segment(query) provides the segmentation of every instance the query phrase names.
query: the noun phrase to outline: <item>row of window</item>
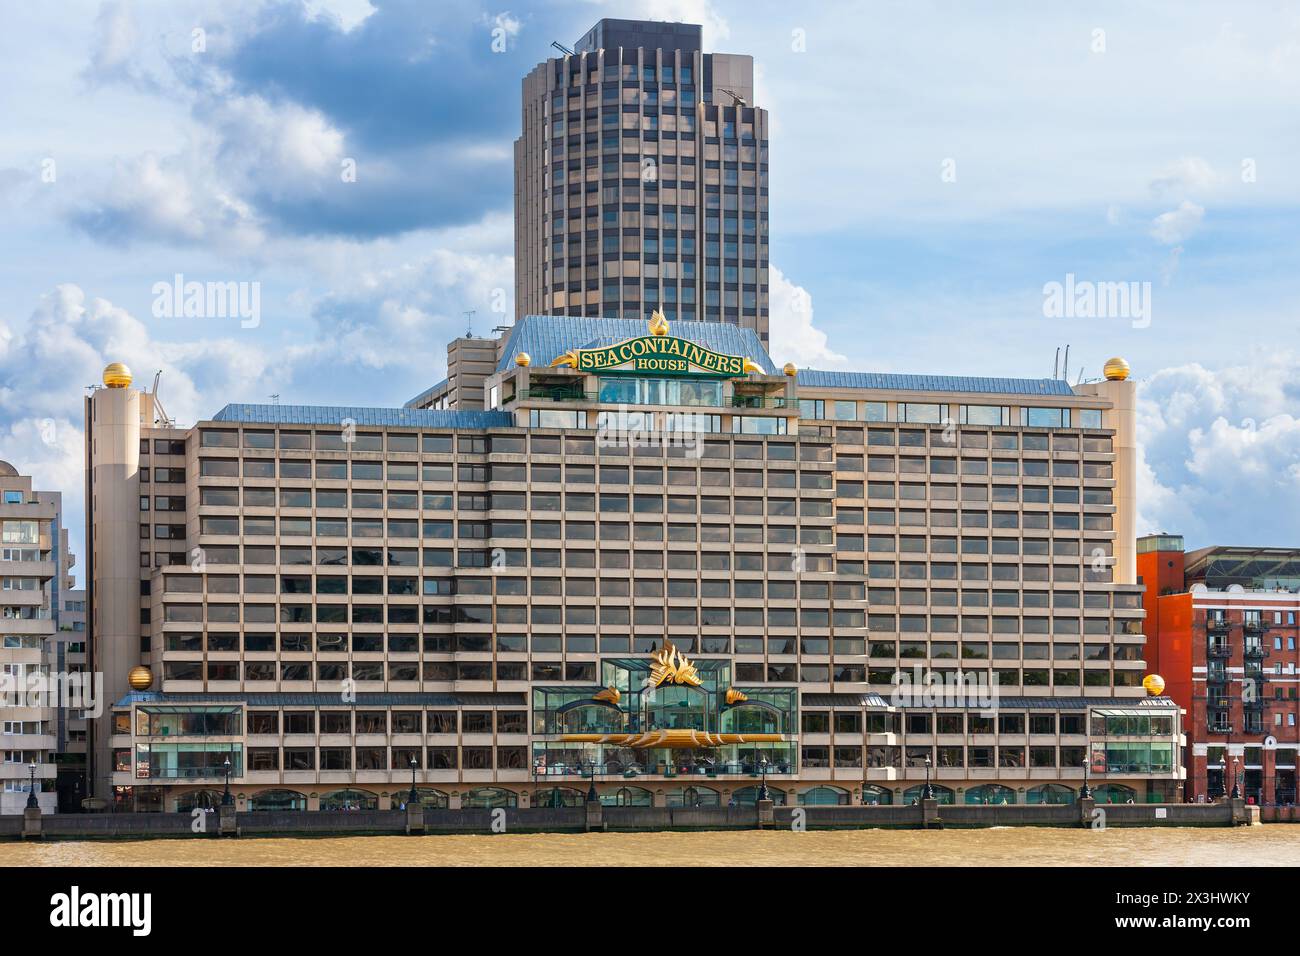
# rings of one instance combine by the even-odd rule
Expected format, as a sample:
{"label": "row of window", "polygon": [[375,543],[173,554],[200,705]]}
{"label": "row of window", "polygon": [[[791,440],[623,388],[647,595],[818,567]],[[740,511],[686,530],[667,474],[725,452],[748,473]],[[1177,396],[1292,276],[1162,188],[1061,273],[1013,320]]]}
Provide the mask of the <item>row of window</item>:
{"label": "row of window", "polygon": [[[869,592],[869,603],[873,608],[897,606],[910,607],[1018,608],[1043,609],[1050,608],[1080,608],[1105,609],[1109,607],[1109,594],[1104,592],[1069,590],[1042,591],[1032,590],[981,590],[963,589],[959,592],[953,589],[902,588],[872,587]],[[1115,605],[1116,609],[1126,609],[1136,606],[1130,602],[1133,595],[1121,594]]]}
{"label": "row of window", "polygon": [[966,660],[1000,660],[1129,661],[1142,660],[1143,649],[1140,644],[1085,643],[1071,642],[1036,643],[1027,641],[1022,645],[1017,642],[998,641],[992,642],[964,640],[960,642],[939,640],[925,641],[873,640],[869,641],[869,657],[874,659],[929,660],[961,659]]}
{"label": "row of window", "polygon": [[[165,681],[212,681],[261,683],[278,681],[334,683],[345,680],[377,682],[534,681],[577,681],[591,684],[595,679],[595,662],[567,662],[562,669],[558,662],[536,662],[530,666],[522,661],[350,661],[329,662],[223,661],[167,661],[163,663]],[[735,662],[734,680],[744,683],[834,683],[867,684],[888,688],[895,684],[895,668],[869,668],[856,664]],[[1143,674],[1138,670],[1058,668],[993,668],[992,683],[1004,687],[1139,687]],[[610,638],[608,643],[622,645],[623,652],[629,652],[630,642],[627,638]],[[602,638],[602,652],[618,652],[618,648],[606,648]]]}
{"label": "row of window", "polygon": [[[964,424],[996,427],[1014,425],[1036,428],[1079,428],[1098,429],[1102,427],[1102,411],[1098,409],[1076,409],[1056,407],[1021,406],[1017,408],[1009,406],[928,403],[839,400],[800,398],[799,403],[800,418],[821,420],[914,423],[921,424]],[[1057,450],[1079,450],[1079,436],[1054,436],[1062,441]],[[1090,439],[1098,443],[1091,450],[1110,450],[1110,439]],[[1046,436],[1025,435],[1030,439],[1046,448]],[[963,437],[977,435],[987,442],[987,433],[963,433]],[[1016,435],[995,436],[1003,441]],[[894,415],[889,414],[889,405],[894,404]],[[881,435],[891,434],[891,430],[880,430]],[[988,447],[977,444],[964,447]],[[950,436],[945,444],[953,444]]]}
{"label": "row of window", "polygon": [[[248,710],[245,724],[237,707],[155,712],[143,707],[136,711],[136,736],[196,736],[373,734],[521,734],[528,733],[528,715],[526,710],[363,710]],[[804,711],[799,722],[803,733],[942,735],[1082,735],[1088,732],[1097,737],[1170,736],[1175,729],[1172,714],[1093,714],[1090,722],[1084,713],[1037,713],[1001,712],[995,715],[973,711],[931,712],[910,709],[906,712]],[[39,733],[40,722],[5,722],[5,733]],[[131,732],[128,714],[115,714],[115,733]]]}
{"label": "row of window", "polygon": [[[1030,634],[1098,635],[1116,633],[1136,636],[1141,633],[1141,619],[1113,620],[1104,617],[1042,616],[993,615],[993,633]],[[871,632],[936,633],[990,633],[989,616],[978,615],[908,614],[878,613],[873,610],[868,616],[868,626]]]}
{"label": "row of window", "polygon": [[[205,516],[200,518],[201,535],[277,535],[300,537],[466,539],[471,540],[498,539],[597,540],[596,522],[494,519],[486,521],[386,518],[283,517],[265,516]],[[667,540],[678,542],[737,543],[832,544],[833,534],[831,527],[749,524],[675,524],[668,524]],[[665,541],[665,529],[660,523],[636,522],[630,530],[627,522],[601,523],[600,541]],[[805,501],[801,509],[803,517],[830,517],[830,502]],[[154,525],[154,537],[168,539],[184,537],[184,525]],[[143,538],[147,538],[148,525],[141,525]]]}
{"label": "row of window", "polygon": [[[419,434],[408,432],[266,430],[246,428],[242,432],[232,429],[201,429],[200,444],[203,448],[307,450],[478,455],[495,454],[627,457],[627,447],[601,445],[594,436],[447,434]],[[838,428],[835,434],[840,445],[919,447],[1067,452],[1112,453],[1113,444],[1111,437],[1053,433],[875,428],[864,429]],[[700,452],[708,460],[830,461],[829,447],[823,443],[765,442],[707,439]],[[834,407],[851,405],[886,414],[889,403],[855,402],[842,403],[800,399],[815,402],[814,412],[827,403]],[[155,453],[183,454],[183,440],[155,440]],[[897,404],[899,409],[926,410],[925,414],[936,414],[949,406]],[[984,406],[959,406],[965,410]]]}
{"label": "row of window", "polygon": [[[422,565],[427,568],[517,568],[614,570],[685,570],[795,573],[798,569],[807,572],[828,572],[834,570],[831,555],[789,551],[769,554],[721,551],[670,551],[654,550],[578,550],[503,548],[484,550],[424,548]],[[304,547],[259,545],[207,545],[195,550],[193,557],[208,565],[298,565],[347,566],[350,558],[352,566],[420,567],[420,550],[412,548]],[[189,565],[191,556],[181,553],[168,558],[173,564]],[[812,529],[804,529],[804,544],[812,544]],[[860,562],[855,570],[843,573],[863,574]],[[148,566],[146,553],[142,565]],[[802,563],[797,569],[795,559]]]}
{"label": "row of window", "polygon": [[[213,632],[192,632],[164,634],[164,649],[170,652],[253,652],[337,654],[356,653],[488,653],[579,654],[595,654],[598,642],[594,634],[452,633],[427,634],[359,632],[355,633],[255,632]],[[674,639],[684,653],[755,655],[824,655],[831,654],[894,660],[944,660],[960,658],[964,660],[1041,660],[1134,661],[1142,659],[1141,644],[1059,642],[1045,643],[1006,641],[925,642],[816,637],[707,635]],[[660,649],[661,637],[632,637],[631,653],[648,654]],[[601,640],[602,652],[628,646],[624,638],[606,637]]]}
{"label": "row of window", "polygon": [[[279,623],[428,624],[541,624],[594,625],[598,623],[596,606],[510,605],[492,605],[430,605],[284,604],[189,604],[169,603],[164,606],[165,623],[240,623]],[[629,607],[624,605],[599,608],[600,623],[604,626],[633,625],[637,627],[688,626],[724,627],[735,626],[753,627],[858,628],[866,626],[865,610],[831,610],[824,608],[736,608],[715,606],[689,607]]]}
{"label": "row of window", "polygon": [[[450,483],[453,479],[453,465],[373,460],[342,460],[278,459],[278,478],[291,479],[346,480],[350,476],[353,481],[395,481],[437,483]],[[277,460],[268,458],[230,458],[204,457],[199,460],[201,477],[277,478]],[[524,464],[493,462],[455,465],[455,478],[461,482],[528,482],[530,468]],[[685,487],[730,487],[735,479],[730,469],[706,467],[699,469],[668,468],[667,484]],[[766,472],[767,487],[831,489],[833,479],[829,471],[815,472],[773,469]],[[597,465],[568,465],[563,468],[563,481],[567,484],[595,484],[597,476]],[[626,485],[632,483],[630,469],[621,465],[603,465],[598,468],[601,484]],[[532,464],[531,482],[561,483],[561,465]],[[665,483],[662,468],[650,466],[648,470],[638,466],[635,483],[662,487]],[[763,487],[764,471],[736,469],[745,487]],[[827,452],[830,446],[803,446]],[[957,459],[932,459],[955,464]]]}
{"label": "row of window", "polygon": [[[247,735],[309,734],[418,734],[424,732],[433,734],[492,734],[522,734],[527,732],[527,712],[523,710],[465,710],[318,710],[254,710],[247,711]],[[135,732],[137,736],[237,736],[245,732],[238,708],[153,711],[143,707],[137,710]],[[115,733],[131,733],[128,714],[115,714]]]}
{"label": "row of window", "polygon": [[[594,456],[598,453],[626,458],[627,449],[599,445],[595,436],[492,435],[478,434],[419,434],[408,432],[359,432],[352,429],[324,431],[274,430],[243,429],[241,447],[256,449],[347,451],[474,455],[498,454],[572,456]],[[787,461],[799,460],[799,450],[794,442],[734,442],[711,439],[703,448],[703,458]],[[241,448],[240,432],[232,429],[201,429],[200,444],[206,448]],[[825,445],[813,444],[802,454],[812,456],[803,460],[829,460]]]}
{"label": "row of window", "polygon": [[[362,771],[409,770],[413,760],[417,768],[423,768],[426,747],[393,747],[389,747],[292,747],[248,748],[247,771]],[[231,775],[238,777],[244,774],[242,752],[233,749],[190,753],[158,750],[148,744],[138,744],[134,753],[128,747],[114,750],[114,771],[133,772],[139,777],[221,777],[225,759],[231,758]],[[529,769],[527,748],[523,746],[507,747],[427,747],[428,770]]]}
{"label": "row of window", "polygon": [[[247,516],[241,521],[233,516],[203,516],[200,520],[200,533],[231,535],[246,534],[275,535],[307,536],[444,539],[533,538],[596,540],[595,522],[539,520],[472,520],[393,518],[289,517]],[[853,509],[840,507],[833,512],[838,524],[846,526],[997,530],[1112,531],[1113,515],[1056,510],[1043,512],[901,509]],[[661,522],[643,518],[634,523],[601,521],[601,540],[665,541],[688,541],[761,543],[765,538],[770,542],[795,543],[795,526],[739,522],[734,525],[668,523],[666,533]],[[734,515],[743,517],[796,517],[796,499],[736,499]],[[798,518],[833,517],[830,500],[802,499],[797,506]],[[663,499],[658,496],[636,496],[631,500],[632,512],[638,515],[663,515]],[[800,527],[797,536],[802,543],[831,543],[831,527]],[[158,539],[182,539],[187,536],[184,523],[153,524],[152,535]],[[628,496],[601,494],[602,514],[628,513]],[[701,500],[706,515],[728,516],[733,500]],[[996,554],[1019,554],[1018,536],[995,539]],[[862,551],[863,535],[840,534],[841,550]],[[694,513],[694,500],[678,502],[669,496],[670,515]],[[892,536],[873,535],[871,550],[894,551]],[[1046,539],[1030,539],[1025,554],[1046,554]],[[984,551],[968,544],[966,553],[987,553],[987,539],[966,535],[967,542],[985,541]],[[955,545],[956,537],[937,537],[931,541],[942,554],[945,540]],[[140,538],[149,539],[151,525],[141,524]],[[923,544],[925,539],[915,535],[903,543]],[[1089,544],[1109,551],[1109,543],[1100,540]]]}
{"label": "row of window", "polygon": [[[803,767],[884,768],[925,767],[927,758],[935,768],[1076,768],[1082,766],[1087,751],[1084,747],[1056,746],[908,746],[848,747],[802,746],[801,762]],[[1173,745],[1157,743],[1108,743],[1094,754],[1091,761],[1093,771],[1099,773],[1168,773],[1173,771]]]}
{"label": "row of window", "polygon": [[[973,581],[1078,583],[1083,582],[1105,583],[1112,580],[1112,568],[1107,564],[1090,559],[1081,563],[1064,565],[997,563],[990,564],[967,562],[960,563],[960,577],[957,564],[940,562],[926,562],[867,561],[867,576],[874,580],[952,580]],[[850,550],[848,543],[841,540],[839,543],[845,552]]]}
{"label": "row of window", "polygon": [[[827,600],[833,595],[837,601],[863,601],[867,595],[864,585],[849,582],[830,584],[824,581],[739,580],[733,583],[730,579],[702,579],[639,580],[631,583],[625,578],[599,580],[599,592],[602,596],[621,597],[730,598],[756,600],[793,601],[800,595],[806,600]],[[419,593],[419,578],[394,576],[290,575],[279,576],[278,592],[282,594],[376,594],[413,595]],[[547,578],[508,577],[503,579],[509,590],[496,590],[497,595],[528,595],[531,582],[533,595],[556,596],[563,590],[568,596],[596,596],[597,578],[567,579],[568,588],[559,587],[565,579]],[[168,574],[164,582],[165,593],[202,593],[206,584],[202,575]],[[239,575],[207,575],[206,590],[209,595],[240,593],[241,581]],[[243,593],[276,594],[278,580],[273,576],[245,575],[243,583]],[[439,585],[444,579],[427,579],[423,593],[443,593]],[[1089,603],[1088,607],[1108,607],[1107,593],[1096,594],[1104,601]]]}

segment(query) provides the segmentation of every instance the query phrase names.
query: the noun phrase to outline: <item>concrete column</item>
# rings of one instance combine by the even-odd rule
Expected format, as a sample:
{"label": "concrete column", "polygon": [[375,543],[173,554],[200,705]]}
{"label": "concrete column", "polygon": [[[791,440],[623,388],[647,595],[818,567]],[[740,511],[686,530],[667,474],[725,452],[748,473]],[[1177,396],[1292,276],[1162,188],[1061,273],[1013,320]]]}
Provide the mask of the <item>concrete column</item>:
{"label": "concrete column", "polygon": [[222,804],[218,808],[218,832],[220,836],[239,836],[235,806]]}
{"label": "concrete column", "polygon": [[937,799],[925,799],[920,801],[922,816],[922,827],[926,829],[943,829],[943,824],[939,816],[939,805]]}
{"label": "concrete column", "polygon": [[588,832],[595,831],[602,831],[605,829],[603,819],[603,808],[599,800],[594,801],[586,801],[585,806],[586,815],[585,828]]}
{"label": "concrete column", "polygon": [[140,647],[139,488],[139,449],[141,417],[140,390],[126,387],[97,389],[88,401],[87,435],[94,452],[88,459],[94,474],[92,499],[85,502],[91,536],[87,543],[94,580],[91,654],[93,669],[104,674],[105,715],[92,722],[94,776],[91,782],[93,796],[112,799],[111,713],[108,706],[131,691],[126,674],[141,661]]}
{"label": "concrete column", "polygon": [[22,835],[23,839],[42,839],[42,812],[39,807],[35,808],[25,807],[23,811],[23,828]]}
{"label": "concrete column", "polygon": [[420,803],[412,804],[408,803],[406,810],[406,832],[408,835],[415,834],[423,834],[425,828],[423,807]]}
{"label": "concrete column", "polygon": [[757,801],[758,823],[758,829],[768,829],[774,827],[774,801],[769,799]]}
{"label": "concrete column", "polygon": [[1249,826],[1258,824],[1260,820],[1260,808],[1256,806],[1248,806],[1244,798],[1229,799],[1231,806],[1231,825],[1236,826]]}
{"label": "concrete column", "polygon": [[453,792],[449,794],[448,801],[448,809],[457,810],[462,809],[462,798],[459,792]]}
{"label": "concrete column", "polygon": [[1078,800],[1080,826],[1087,828],[1093,826],[1093,816],[1096,803],[1095,798],[1089,797]]}

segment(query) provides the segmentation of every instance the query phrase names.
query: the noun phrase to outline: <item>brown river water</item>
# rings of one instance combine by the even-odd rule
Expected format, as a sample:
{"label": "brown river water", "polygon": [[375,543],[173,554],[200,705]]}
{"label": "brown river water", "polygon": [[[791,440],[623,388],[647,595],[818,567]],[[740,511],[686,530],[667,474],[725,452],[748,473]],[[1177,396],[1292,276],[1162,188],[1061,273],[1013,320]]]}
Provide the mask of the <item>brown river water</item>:
{"label": "brown river water", "polygon": [[737,866],[999,866],[1275,866],[1300,864],[1300,825],[1277,824],[1235,829],[1145,828],[1103,830],[1027,828],[926,831],[911,830],[672,832],[645,833],[527,834],[235,839],[0,843],[0,866],[586,866]]}

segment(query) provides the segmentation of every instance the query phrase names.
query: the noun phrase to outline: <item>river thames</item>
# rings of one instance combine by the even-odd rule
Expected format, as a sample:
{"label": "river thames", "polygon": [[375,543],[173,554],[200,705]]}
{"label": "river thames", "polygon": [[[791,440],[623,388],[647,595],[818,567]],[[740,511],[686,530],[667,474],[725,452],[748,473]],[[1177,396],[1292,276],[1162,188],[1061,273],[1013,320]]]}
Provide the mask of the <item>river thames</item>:
{"label": "river thames", "polygon": [[758,831],[402,836],[315,838],[166,839],[147,841],[63,841],[0,844],[0,866],[583,866],[597,864],[607,866],[866,866],[1293,866],[1300,862],[1300,826],[1283,824],[1221,829],[1182,828],[1084,829],[1004,828],[957,830]]}

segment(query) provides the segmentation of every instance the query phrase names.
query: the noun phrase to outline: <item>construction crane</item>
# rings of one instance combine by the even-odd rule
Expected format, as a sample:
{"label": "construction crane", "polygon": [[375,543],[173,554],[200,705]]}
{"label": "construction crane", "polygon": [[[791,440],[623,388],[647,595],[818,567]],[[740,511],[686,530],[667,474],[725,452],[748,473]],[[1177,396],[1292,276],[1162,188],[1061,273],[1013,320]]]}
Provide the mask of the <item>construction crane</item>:
{"label": "construction crane", "polygon": [[725,93],[731,97],[733,106],[747,107],[748,105],[747,100],[735,91],[725,88],[719,88],[720,92]]}
{"label": "construction crane", "polygon": [[572,51],[557,41],[552,41],[551,46],[568,56],[572,56],[577,55]]}

